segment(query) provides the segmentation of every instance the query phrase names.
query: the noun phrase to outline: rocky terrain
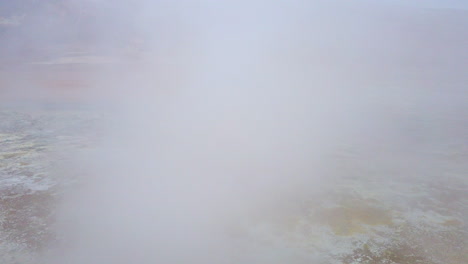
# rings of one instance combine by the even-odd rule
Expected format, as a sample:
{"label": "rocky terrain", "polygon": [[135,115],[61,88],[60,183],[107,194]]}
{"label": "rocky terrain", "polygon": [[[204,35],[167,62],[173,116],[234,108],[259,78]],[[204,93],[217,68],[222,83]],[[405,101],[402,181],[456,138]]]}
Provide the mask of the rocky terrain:
{"label": "rocky terrain", "polygon": [[73,178],[64,176],[65,171],[60,171],[61,164],[63,165],[69,151],[76,151],[86,147],[92,137],[84,132],[91,128],[96,119],[90,115],[82,112],[64,111],[20,111],[2,108],[0,112],[0,242],[0,263],[36,263],[38,259],[38,253],[43,252],[56,239],[51,227],[54,221],[54,213],[61,190],[58,186],[63,186]]}
{"label": "rocky terrain", "polygon": [[[459,142],[443,144],[429,151],[393,155],[395,148],[384,144],[374,148],[354,146],[344,146],[333,154],[330,165],[321,177],[326,180],[319,189],[306,187],[301,196],[281,202],[279,209],[275,206],[253,214],[247,219],[239,219],[231,231],[239,245],[239,261],[244,256],[256,256],[256,263],[329,263],[352,264],[356,263],[377,264],[383,263],[392,264],[462,264],[468,262],[468,217],[467,146]],[[38,263],[57,240],[54,225],[57,204],[65,189],[76,184],[77,177],[69,170],[63,170],[70,154],[91,149],[97,137],[91,133],[100,119],[90,110],[64,110],[57,107],[46,110],[36,111],[1,110],[0,115],[0,207],[0,262],[5,263]]]}

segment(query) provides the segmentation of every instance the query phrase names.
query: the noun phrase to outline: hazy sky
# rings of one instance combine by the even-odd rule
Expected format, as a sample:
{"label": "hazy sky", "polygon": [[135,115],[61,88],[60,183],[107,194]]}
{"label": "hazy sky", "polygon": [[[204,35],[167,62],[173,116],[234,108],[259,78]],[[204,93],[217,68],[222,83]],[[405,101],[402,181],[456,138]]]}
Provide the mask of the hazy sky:
{"label": "hazy sky", "polygon": [[374,1],[391,3],[417,7],[434,8],[449,8],[464,9],[468,9],[468,0],[372,0]]}

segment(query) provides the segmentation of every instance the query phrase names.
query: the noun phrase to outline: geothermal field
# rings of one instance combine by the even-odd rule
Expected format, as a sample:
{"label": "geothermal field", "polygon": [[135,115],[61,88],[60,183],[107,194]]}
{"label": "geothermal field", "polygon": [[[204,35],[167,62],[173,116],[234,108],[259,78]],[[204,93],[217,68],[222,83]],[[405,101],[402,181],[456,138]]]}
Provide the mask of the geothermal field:
{"label": "geothermal field", "polygon": [[434,5],[404,4],[400,1],[228,1],[21,0],[0,2],[0,264],[125,264],[132,263],[179,264],[241,264],[468,264],[468,11],[460,1],[433,1]]}

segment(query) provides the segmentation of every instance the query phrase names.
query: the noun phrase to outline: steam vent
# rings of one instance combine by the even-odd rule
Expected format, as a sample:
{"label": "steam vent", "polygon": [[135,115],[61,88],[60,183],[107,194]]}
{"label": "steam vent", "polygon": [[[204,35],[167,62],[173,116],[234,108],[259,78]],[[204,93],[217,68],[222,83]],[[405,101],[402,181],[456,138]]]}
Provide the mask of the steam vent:
{"label": "steam vent", "polygon": [[0,0],[0,264],[399,264],[468,264],[468,1],[444,0],[422,1],[379,0],[296,0],[292,1],[222,0]]}

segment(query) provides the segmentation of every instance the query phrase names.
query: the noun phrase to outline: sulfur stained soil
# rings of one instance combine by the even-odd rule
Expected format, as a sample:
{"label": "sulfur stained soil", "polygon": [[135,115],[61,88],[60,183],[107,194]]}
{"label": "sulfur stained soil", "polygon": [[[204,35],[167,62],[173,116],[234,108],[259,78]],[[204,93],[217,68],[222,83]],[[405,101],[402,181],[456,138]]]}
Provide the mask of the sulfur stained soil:
{"label": "sulfur stained soil", "polygon": [[[415,157],[412,153],[398,159],[389,156],[369,154],[369,150],[351,146],[335,151],[332,169],[324,171],[323,182],[301,189],[301,194],[278,198],[269,206],[252,213],[249,219],[231,223],[229,232],[238,243],[239,252],[246,252],[259,258],[255,263],[296,263],[381,264],[468,264],[468,189],[466,160],[467,150],[462,144],[446,145],[433,154],[429,171],[406,165]],[[60,169],[60,164],[66,161],[64,152],[82,151],[93,147],[96,138],[89,127],[102,121],[84,110],[68,111],[55,110],[31,113],[18,111],[4,111],[0,113],[4,122],[0,126],[0,259],[2,263],[40,263],[40,256],[59,241],[54,227],[58,203],[66,185],[74,185],[73,176]],[[263,254],[274,254],[269,258],[260,258]]]}

